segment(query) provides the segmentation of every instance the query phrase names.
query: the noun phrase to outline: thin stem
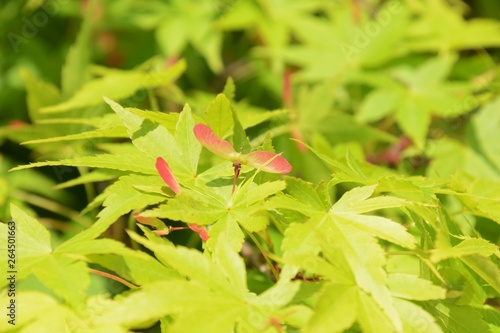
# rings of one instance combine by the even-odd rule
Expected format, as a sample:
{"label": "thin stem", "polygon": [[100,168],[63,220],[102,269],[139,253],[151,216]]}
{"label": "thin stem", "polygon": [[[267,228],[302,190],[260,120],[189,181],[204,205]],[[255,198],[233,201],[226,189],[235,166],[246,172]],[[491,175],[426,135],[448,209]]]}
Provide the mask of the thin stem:
{"label": "thin stem", "polygon": [[151,107],[153,111],[159,111],[160,109],[158,102],[156,97],[151,89],[148,89],[148,95]]}
{"label": "thin stem", "polygon": [[260,236],[270,249],[273,249],[273,244],[269,236],[268,232],[265,232],[263,231],[259,233]]}
{"label": "thin stem", "polygon": [[252,233],[245,229],[246,232],[255,244],[263,256],[270,269],[270,270],[274,277],[276,281],[279,279],[279,274],[276,270],[272,262],[269,258],[268,254],[261,245]]}
{"label": "thin stem", "polygon": [[130,288],[130,289],[134,289],[139,288],[139,287],[122,278],[112,274],[101,271],[94,269],[89,269],[90,273],[94,273],[93,274],[102,276],[118,282]]}
{"label": "thin stem", "polygon": [[159,230],[153,230],[152,232],[159,236],[164,236],[168,235],[173,231],[181,230],[185,230],[189,228],[187,227],[173,227],[169,226],[165,229]]}
{"label": "thin stem", "polygon": [[169,227],[169,231],[184,230],[189,229],[188,227]]}
{"label": "thin stem", "polygon": [[268,257],[274,261],[274,262],[278,263],[285,264],[284,260],[282,260],[284,259],[278,256],[273,253],[269,252],[268,255]]}
{"label": "thin stem", "polygon": [[239,162],[235,162],[233,163],[234,171],[234,177],[232,190],[232,194],[234,194],[235,188],[236,188],[237,180],[239,176],[241,169],[241,163]]}

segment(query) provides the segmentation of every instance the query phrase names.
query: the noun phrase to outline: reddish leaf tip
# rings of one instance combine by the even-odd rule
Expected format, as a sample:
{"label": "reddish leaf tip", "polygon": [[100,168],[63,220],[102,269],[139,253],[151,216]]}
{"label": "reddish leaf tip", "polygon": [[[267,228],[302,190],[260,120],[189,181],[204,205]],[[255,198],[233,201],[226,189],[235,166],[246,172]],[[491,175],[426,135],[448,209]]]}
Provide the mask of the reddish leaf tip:
{"label": "reddish leaf tip", "polygon": [[180,186],[176,180],[168,164],[162,157],[158,157],[155,165],[158,172],[161,177],[167,185],[171,188],[174,193],[178,194],[182,192],[182,190]]}

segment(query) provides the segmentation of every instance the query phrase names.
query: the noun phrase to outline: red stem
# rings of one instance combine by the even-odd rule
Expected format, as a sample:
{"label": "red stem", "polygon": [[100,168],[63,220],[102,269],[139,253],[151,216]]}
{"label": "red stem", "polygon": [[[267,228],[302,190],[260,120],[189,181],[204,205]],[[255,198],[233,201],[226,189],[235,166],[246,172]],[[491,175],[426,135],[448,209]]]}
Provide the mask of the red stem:
{"label": "red stem", "polygon": [[115,275],[101,271],[93,269],[89,269],[90,273],[94,273],[93,274],[102,276],[113,280],[121,283],[130,288],[131,289],[135,289],[139,287],[131,283],[126,280],[119,277]]}
{"label": "red stem", "polygon": [[355,24],[358,25],[359,25],[361,21],[360,4],[360,0],[351,0],[352,6],[352,18]]}
{"label": "red stem", "polygon": [[284,105],[287,109],[291,109],[293,105],[293,100],[291,84],[291,74],[290,70],[285,70],[285,71],[283,75],[283,85],[282,96]]}
{"label": "red stem", "polygon": [[234,178],[233,182],[232,193],[234,193],[236,187],[237,179],[239,176],[241,169],[241,163],[239,162],[235,162],[233,163],[234,171]]}

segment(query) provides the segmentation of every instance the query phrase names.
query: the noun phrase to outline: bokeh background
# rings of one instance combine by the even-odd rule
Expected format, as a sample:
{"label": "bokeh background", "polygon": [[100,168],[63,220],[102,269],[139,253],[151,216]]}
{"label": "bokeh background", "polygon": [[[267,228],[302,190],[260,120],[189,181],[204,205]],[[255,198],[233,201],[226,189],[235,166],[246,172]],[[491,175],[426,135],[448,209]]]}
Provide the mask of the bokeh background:
{"label": "bokeh background", "polygon": [[[107,186],[106,182],[82,185],[65,183],[89,171],[84,168],[58,167],[7,172],[13,167],[35,161],[59,159],[95,153],[97,145],[121,139],[92,137],[56,142],[45,141],[20,145],[26,141],[78,134],[95,128],[92,119],[112,111],[102,103],[77,103],[55,113],[48,113],[42,108],[72,100],[86,83],[100,77],[110,77],[102,93],[116,93],[123,105],[177,113],[186,102],[200,115],[215,95],[223,90],[230,77],[235,83],[234,101],[250,123],[266,110],[274,110],[274,114],[246,130],[255,145],[261,143],[267,135],[273,138],[275,146],[291,160],[297,175],[317,183],[332,171],[289,138],[334,148],[329,153],[340,158],[348,151],[373,163],[411,175],[450,177],[458,172],[474,181],[500,182],[499,139],[498,65],[500,40],[500,2],[487,0],[416,0],[394,1],[370,0],[127,0],[118,1],[30,0],[3,0],[0,10],[0,208],[0,219],[9,220],[8,202],[14,202],[39,216],[46,225],[71,234],[92,223],[93,216],[78,213]],[[116,92],[134,82],[117,80],[113,74],[129,71],[151,71],[173,67],[184,61],[186,65],[173,84],[163,82],[141,83],[123,92]],[[498,229],[485,219],[483,226],[487,240],[498,241]],[[76,123],[57,123],[56,119],[72,117]],[[411,99],[414,92],[423,93],[419,103]]]}

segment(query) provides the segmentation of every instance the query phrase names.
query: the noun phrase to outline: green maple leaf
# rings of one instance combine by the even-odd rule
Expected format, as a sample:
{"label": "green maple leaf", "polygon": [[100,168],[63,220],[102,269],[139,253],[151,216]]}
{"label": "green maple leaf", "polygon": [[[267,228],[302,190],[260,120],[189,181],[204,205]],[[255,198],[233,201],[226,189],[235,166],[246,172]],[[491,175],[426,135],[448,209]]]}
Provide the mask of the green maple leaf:
{"label": "green maple leaf", "polygon": [[138,113],[133,110],[126,110],[117,103],[107,99],[105,99],[122,120],[127,128],[128,133],[137,149],[139,150],[154,160],[161,156],[165,157],[175,174],[181,178],[191,178],[195,176],[197,171],[197,163],[201,147],[191,131],[194,124],[189,107],[186,107],[177,124],[176,135],[172,135],[169,130],[160,124],[145,118],[144,114]]}
{"label": "green maple leaf", "polygon": [[213,4],[209,2],[191,1],[187,2],[183,1],[174,1],[166,5],[162,6],[160,14],[162,16],[161,21],[156,30],[156,36],[159,46],[166,55],[172,57],[179,57],[188,44],[192,45],[195,49],[203,55],[211,69],[215,72],[220,72],[223,66],[220,54],[220,50],[222,46],[222,31],[218,30],[215,24],[215,20],[217,13]]}
{"label": "green maple leaf", "polygon": [[[240,185],[232,196],[231,191],[232,182],[219,186],[206,186],[210,182],[215,180],[222,175],[210,169],[197,176],[195,182],[164,204],[155,209],[140,214],[146,217],[166,218],[199,225],[213,225],[210,233],[213,240],[218,234],[227,228],[237,235],[231,242],[236,248],[240,248],[243,240],[243,235],[239,225],[251,232],[256,232],[264,229],[268,223],[268,219],[265,208],[262,204],[264,199],[284,189],[285,185],[282,181],[267,182],[257,186],[253,181],[255,174]],[[209,243],[209,247],[214,248],[212,239]],[[216,170],[221,168],[215,166]]]}
{"label": "green maple leaf", "polygon": [[265,46],[256,50],[261,55],[271,59],[273,72],[282,72],[284,64],[284,50],[289,43],[293,33],[303,27],[299,25],[303,21],[309,21],[308,16],[313,12],[321,8],[321,1],[314,0],[306,2],[294,0],[292,1],[279,1],[256,3],[249,1],[240,1],[218,20],[217,25],[226,30],[254,29],[264,41]]}
{"label": "green maple leaf", "polygon": [[447,117],[457,116],[469,110],[467,104],[456,102],[457,96],[463,96],[469,93],[468,84],[450,82],[446,79],[457,57],[453,55],[448,55],[429,60],[416,69],[402,68],[393,69],[393,76],[397,79],[393,82],[382,86],[370,93],[363,103],[357,116],[360,121],[376,121],[391,114],[395,115],[398,125],[412,140],[420,148],[424,147],[425,142],[432,115]]}
{"label": "green maple leaf", "polygon": [[445,332],[469,333],[476,332],[488,332],[490,331],[487,324],[483,319],[479,311],[469,306],[459,306],[452,304],[441,303],[435,304],[430,303],[429,305],[425,306],[426,311],[432,314]]}
{"label": "green maple leaf", "polygon": [[382,6],[375,17],[371,17],[363,13],[358,24],[352,17],[352,7],[347,2],[326,7],[326,17],[321,20],[313,20],[309,19],[297,20],[294,32],[297,37],[302,43],[296,45],[292,44],[286,47],[282,53],[287,62],[303,69],[295,75],[296,80],[315,81],[339,76],[346,77],[347,69],[379,66],[399,54],[405,54],[404,39],[404,32],[409,23],[409,13],[401,4],[389,3]]}
{"label": "green maple leaf", "polygon": [[[366,124],[361,123],[351,116],[339,111],[335,109],[335,104],[337,96],[331,93],[334,90],[341,89],[341,85],[337,83],[327,82],[311,86],[309,85],[300,85],[298,90],[294,108],[296,111],[297,117],[294,121],[300,134],[305,138],[314,138],[310,142],[316,139],[319,133],[325,136],[330,144],[343,143],[355,141],[363,144],[375,140],[386,142],[396,142],[396,138],[389,134]],[[382,107],[389,102],[384,100],[383,102],[377,104],[377,107]]]}
{"label": "green maple leaf", "polygon": [[[76,323],[81,322],[81,318],[71,308],[52,297],[44,293],[36,291],[17,290],[16,306],[20,308],[24,309],[25,315],[16,317],[16,326],[22,330],[28,332],[41,332],[45,333],[54,332],[69,332],[68,328],[76,327]],[[0,330],[7,332],[11,329],[12,325],[5,321],[0,323]],[[4,302],[10,302],[6,294],[0,300]]]}
{"label": "green maple leaf", "polygon": [[[126,248],[124,244],[110,239],[85,239],[79,235],[54,248],[51,245],[49,232],[39,222],[16,206],[11,204],[11,210],[16,232],[16,269],[19,273],[15,276],[19,282],[32,274],[42,283],[63,299],[72,307],[78,311],[83,308],[87,297],[86,292],[90,285],[89,270],[85,258],[100,263],[104,266],[121,273],[133,268],[133,272],[124,275],[136,283],[142,284],[160,279],[169,279],[178,276],[175,272],[160,264],[153,258],[143,253]],[[122,267],[107,263],[103,259],[107,256],[114,256],[115,263],[121,262]],[[5,223],[1,225],[2,236],[6,237],[8,227]],[[141,270],[137,268],[145,265],[149,268]],[[5,279],[1,283],[5,285],[9,281]]]}
{"label": "green maple leaf", "polygon": [[41,112],[53,113],[62,112],[66,112],[72,109],[98,105],[102,102],[102,96],[109,96],[109,98],[118,99],[129,97],[137,90],[147,88],[152,88],[164,84],[172,82],[179,77],[185,68],[185,63],[181,61],[166,70],[151,73],[137,70],[124,71],[120,70],[110,70],[103,76],[87,82],[67,100],[61,103],[48,107],[41,108]]}
{"label": "green maple leaf", "polygon": [[[154,209],[140,213],[143,218],[167,218],[198,226],[213,225],[207,245],[210,249],[214,249],[214,243],[220,233],[227,233],[233,236],[229,239],[234,248],[240,248],[244,238],[241,227],[248,232],[256,232],[264,229],[269,221],[266,210],[262,204],[266,198],[284,189],[285,184],[281,181],[271,181],[255,184],[255,178],[260,171],[285,173],[290,171],[291,167],[283,157],[267,151],[254,151],[247,154],[237,153],[230,142],[221,139],[214,134],[211,128],[203,124],[195,125],[189,107],[185,108],[179,118],[174,136],[160,126],[149,122],[140,115],[125,110],[115,103],[108,101],[119,115],[123,118],[136,147],[149,156],[157,156],[156,165],[159,174],[168,186],[176,195],[165,203]],[[223,95],[218,95],[204,114],[222,137],[232,126],[234,144],[249,149],[249,144],[242,126],[228,99]],[[259,169],[254,173],[236,187],[233,183],[234,172],[231,161],[224,162],[198,174],[197,169],[201,147],[200,142],[211,151],[234,162],[240,162],[242,176],[251,170],[246,164]],[[231,116],[231,121],[227,123],[225,116]],[[205,241],[209,236],[201,236]],[[161,147],[170,147],[167,151]],[[234,194],[230,189],[234,185]]]}
{"label": "green maple leaf", "polygon": [[[289,267],[284,268],[280,279],[275,285],[258,296],[248,291],[246,283],[246,273],[243,260],[232,247],[226,235],[221,234],[211,255],[203,254],[196,250],[175,246],[163,240],[154,241],[143,238],[134,233],[129,234],[134,240],[152,250],[161,262],[177,271],[185,279],[179,279],[154,283],[145,286],[141,290],[129,295],[120,302],[110,307],[97,321],[104,323],[118,323],[129,326],[168,314],[179,313],[169,325],[169,332],[195,332],[201,329],[206,332],[232,331],[237,327],[244,327],[252,331],[270,331],[269,320],[280,311],[286,312],[288,305],[298,290],[299,283],[290,281],[297,272]],[[141,308],[137,310],[132,310],[140,304],[149,304],[153,309]],[[199,326],[191,324],[193,316],[199,319]],[[136,311],[130,316],[122,316],[131,311]],[[209,310],[206,304],[210,304]]]}
{"label": "green maple leaf", "polygon": [[[500,27],[499,23],[493,20],[476,18],[472,19],[468,19],[464,18],[462,13],[455,9],[451,9],[442,1],[425,1],[425,9],[409,31],[408,46],[411,50],[421,52],[437,52],[487,48],[488,47],[496,47],[500,45],[500,38],[497,32]],[[447,26],[446,32],[438,27]]]}
{"label": "green maple leaf", "polygon": [[122,176],[105,190],[105,198],[102,204],[105,207],[99,212],[97,221],[90,227],[67,242],[66,245],[83,240],[88,240],[96,238],[120,217],[134,210],[138,210],[151,205],[157,204],[165,199],[164,193],[146,193],[133,187],[138,184],[161,188],[161,180],[154,176],[127,175],[129,176]]}
{"label": "green maple leaf", "polygon": [[[410,249],[415,247],[415,239],[400,224],[379,216],[365,215],[365,213],[375,210],[394,207],[404,207],[410,203],[405,200],[392,197],[371,197],[377,185],[356,188],[344,194],[342,198],[329,208],[320,197],[317,191],[309,185],[309,190],[301,192],[300,201],[288,196],[278,196],[270,200],[269,207],[293,209],[295,200],[297,211],[305,212],[311,217],[305,224],[292,223],[286,231],[282,246],[283,256],[285,262],[298,266],[313,274],[319,274],[334,282],[343,284],[349,300],[357,310],[337,321],[334,331],[341,331],[349,327],[356,320],[368,331],[376,331],[380,329],[392,330],[402,326],[400,317],[393,305],[392,297],[388,285],[387,277],[383,268],[385,261],[384,252],[374,239],[373,235]],[[312,317],[309,328],[311,332],[316,330],[323,331],[333,322],[329,319],[321,317],[328,313],[320,311]],[[373,323],[369,318],[369,312],[376,313],[380,319],[379,324],[372,327]],[[296,190],[292,189],[292,193],[308,185],[299,182],[295,184]],[[309,207],[304,211],[304,205]],[[344,302],[341,297],[338,302]]]}
{"label": "green maple leaf", "polygon": [[[467,138],[473,147],[475,151],[481,155],[489,166],[497,171],[497,174],[500,174],[500,151],[498,147],[495,143],[500,139],[499,133],[496,129],[496,125],[499,123],[500,119],[497,111],[500,106],[500,98],[497,98],[483,106],[477,114],[473,116],[471,129],[468,134]],[[477,142],[478,148],[474,143]]]}

